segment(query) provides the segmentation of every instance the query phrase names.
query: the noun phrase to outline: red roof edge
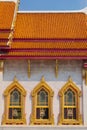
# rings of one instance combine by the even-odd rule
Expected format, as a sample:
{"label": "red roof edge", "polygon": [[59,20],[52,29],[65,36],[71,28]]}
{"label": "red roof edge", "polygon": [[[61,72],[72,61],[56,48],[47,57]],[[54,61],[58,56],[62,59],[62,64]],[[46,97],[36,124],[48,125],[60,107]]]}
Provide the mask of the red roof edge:
{"label": "red roof edge", "polygon": [[9,59],[7,60],[12,59],[12,60],[19,59],[25,59],[28,60],[28,59],[32,60],[30,59],[34,60],[38,59],[39,60],[45,59],[43,60],[54,60],[59,59],[68,60],[66,59],[73,60],[71,59],[76,60],[82,60],[80,59],[84,60],[87,59],[87,56],[83,57],[85,56],[66,56],[68,57],[60,56],[16,56],[8,55],[10,56],[6,55],[0,55],[0,59]]}
{"label": "red roof edge", "polygon": [[3,45],[5,46],[0,46],[0,50],[5,50],[10,49],[10,46],[6,45],[7,46]]}

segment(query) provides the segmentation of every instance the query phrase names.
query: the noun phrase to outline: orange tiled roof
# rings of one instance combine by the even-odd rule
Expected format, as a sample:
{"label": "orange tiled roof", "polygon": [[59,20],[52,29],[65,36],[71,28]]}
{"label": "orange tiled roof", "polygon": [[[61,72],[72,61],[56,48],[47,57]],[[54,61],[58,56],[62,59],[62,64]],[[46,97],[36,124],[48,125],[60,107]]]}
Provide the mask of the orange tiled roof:
{"label": "orange tiled roof", "polygon": [[13,2],[2,2],[1,0],[0,5],[0,29],[10,29],[11,27],[12,22],[14,13],[15,5],[15,3]]}
{"label": "orange tiled roof", "polygon": [[0,47],[3,46],[4,46],[8,43],[1,41],[0,43]]}
{"label": "orange tiled roof", "polygon": [[11,45],[12,50],[13,48],[16,49],[31,49],[35,48],[38,49],[36,48],[42,49],[46,49],[44,48],[51,49],[87,49],[87,41],[81,40],[82,41],[78,40],[80,41],[67,40],[63,40],[65,41],[62,40],[60,41],[53,41],[55,42],[50,41],[46,41],[40,42],[41,41],[35,42],[34,41],[30,42],[32,41],[28,42],[30,41],[26,42],[27,41],[23,42],[22,41],[16,42],[14,40],[12,44]]}
{"label": "orange tiled roof", "polygon": [[23,58],[21,57],[34,58],[43,58],[44,56],[44,59],[48,58],[52,59],[53,58],[57,59],[55,58],[62,58],[66,57],[64,58],[70,57],[72,60],[72,57],[77,58],[78,56],[79,60],[81,58],[83,59],[85,56],[87,59],[87,50],[86,52],[87,46],[87,41],[81,40],[83,41],[66,41],[68,40],[64,41],[50,42],[45,41],[47,42],[19,42],[13,41],[13,45],[12,43],[11,48],[6,56],[7,57],[11,57],[9,58],[15,57],[19,57]]}
{"label": "orange tiled roof", "polygon": [[[0,32],[0,47],[3,46],[7,46],[8,38],[10,33],[9,31],[7,32]],[[3,40],[1,39],[5,39],[7,42],[2,42]]]}
{"label": "orange tiled roof", "polygon": [[[9,57],[9,56],[12,57],[26,57],[30,58],[33,57],[34,59],[34,57],[38,58],[39,56],[39,58],[43,57],[41,58],[45,57],[45,59],[48,58],[52,59],[54,56],[55,60],[57,58],[61,58],[64,57],[62,58],[66,57],[64,58],[71,57],[72,60],[72,57],[76,58],[74,57],[78,58],[77,57],[81,59],[83,59],[80,57],[86,57],[87,59],[87,51],[78,51],[80,50],[74,51],[66,51],[68,50],[64,51],[53,51],[49,50],[51,51],[47,51],[43,50],[45,51],[21,51],[23,52],[19,51],[15,52],[17,51],[11,51],[8,53],[9,54],[5,56]],[[4,56],[6,55],[2,55]]]}
{"label": "orange tiled roof", "polygon": [[14,38],[87,38],[86,28],[86,15],[83,13],[18,13],[17,15],[17,19],[15,27]]}
{"label": "orange tiled roof", "polygon": [[10,32],[0,32],[0,39],[7,39],[9,36]]}
{"label": "orange tiled roof", "polygon": [[[87,47],[87,43],[86,38],[87,38],[86,27],[86,15],[83,13],[18,13],[17,16],[14,33],[14,38],[8,51],[6,54],[2,54],[0,57],[2,58],[3,57],[7,58],[12,57],[51,57],[75,57],[87,57],[87,50],[86,52]],[[11,21],[10,23],[8,22],[10,18],[8,17],[7,25],[6,22],[1,27],[1,21],[0,24],[0,29],[10,29],[11,25]],[[4,31],[2,35],[0,32],[0,38],[4,38],[8,37],[8,33],[4,33]],[[3,46],[8,43],[4,42],[0,42],[0,46]],[[15,41],[16,37],[18,40],[19,41]],[[11,20],[13,16],[11,14]],[[24,39],[29,39],[24,41],[23,42]],[[35,42],[35,39],[39,39],[37,40]],[[21,38],[22,40],[22,41],[20,40]],[[50,40],[45,40],[48,39]],[[56,40],[51,40],[54,39]],[[77,39],[79,40],[74,40]],[[0,13],[1,16],[1,12]]]}

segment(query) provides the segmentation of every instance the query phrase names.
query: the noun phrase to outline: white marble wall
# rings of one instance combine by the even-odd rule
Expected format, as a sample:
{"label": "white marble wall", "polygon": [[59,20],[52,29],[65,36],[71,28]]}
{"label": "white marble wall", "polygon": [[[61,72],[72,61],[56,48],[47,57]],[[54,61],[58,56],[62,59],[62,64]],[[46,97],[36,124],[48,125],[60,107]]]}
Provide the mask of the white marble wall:
{"label": "white marble wall", "polygon": [[38,60],[32,60],[30,65],[31,67],[31,76],[32,77],[28,78],[28,65],[26,60],[14,60],[12,61],[5,61],[4,72],[4,80],[7,81],[12,81],[15,75],[16,77],[17,75],[18,80],[23,81],[40,81],[41,77],[44,76],[47,82],[48,81],[57,81],[62,82],[60,81],[66,82],[69,76],[71,76],[74,82],[76,82],[77,85],[78,83],[78,85],[82,83],[82,62],[80,59],[79,61],[73,60],[60,60],[58,64],[58,78],[56,78],[55,73],[55,60],[42,60],[36,61]]}
{"label": "white marble wall", "polygon": [[0,126],[0,130],[42,130],[40,129],[45,130],[87,130],[87,126],[2,126],[1,128]]}
{"label": "white marble wall", "polygon": [[[3,78],[1,73],[0,77],[2,77],[0,83],[0,102],[2,105],[1,104],[0,115],[0,123],[2,119],[2,115],[4,111],[4,101],[3,94],[4,90],[8,87],[9,84],[11,84],[14,78],[14,76],[16,76],[20,84],[24,87],[27,92],[26,100],[25,105],[25,110],[27,122],[27,126],[29,124],[30,120],[30,116],[32,107],[31,92],[34,88],[40,81],[43,75],[48,85],[52,88],[54,92],[53,105],[53,109],[55,124],[56,126],[58,121],[59,107],[59,98],[58,93],[59,91],[67,81],[69,76],[71,76],[71,77],[74,82],[79,88],[81,91],[82,89],[82,62],[80,59],[79,61],[73,60],[75,61],[69,60],[65,60],[67,61],[60,60],[58,64],[58,78],[55,77],[55,61],[43,61],[45,60],[39,61],[31,61],[31,76],[32,77],[28,78],[28,74],[27,67],[28,69],[27,61],[25,60],[12,60],[14,61],[8,60],[10,61],[5,61],[4,68]],[[82,102],[83,98],[81,98],[81,103],[80,101],[81,108],[81,113],[83,116],[83,111]]]}

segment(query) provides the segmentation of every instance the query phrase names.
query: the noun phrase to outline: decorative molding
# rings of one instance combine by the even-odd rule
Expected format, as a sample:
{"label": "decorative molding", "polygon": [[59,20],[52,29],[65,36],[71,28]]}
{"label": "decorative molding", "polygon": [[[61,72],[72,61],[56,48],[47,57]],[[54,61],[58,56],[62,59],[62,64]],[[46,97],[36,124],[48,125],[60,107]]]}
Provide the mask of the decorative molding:
{"label": "decorative molding", "polygon": [[30,66],[31,68],[30,64],[30,60],[28,60],[28,75],[29,79],[31,75],[31,71]]}
{"label": "decorative molding", "polygon": [[17,82],[18,82],[17,78],[18,77],[14,76],[14,80],[12,81]]}
{"label": "decorative molding", "polygon": [[[30,120],[30,124],[33,125],[53,125],[54,123],[53,107],[53,98],[54,92],[53,91],[48,85],[45,81],[44,76],[43,76],[40,82],[34,89],[31,94],[32,96],[32,112]],[[37,100],[37,93],[42,89],[44,89],[48,94],[48,100],[49,98],[48,102],[48,106],[47,106],[49,110],[49,118],[47,119],[37,119],[36,116]],[[45,106],[40,106],[43,107]]]}
{"label": "decorative molding", "polygon": [[41,81],[41,82],[45,82],[45,80],[44,76],[42,76]]}
{"label": "decorative molding", "polygon": [[19,8],[20,0],[17,0],[15,8],[14,15],[12,23],[11,30],[14,30],[15,22],[16,22],[17,12]]}
{"label": "decorative molding", "polygon": [[15,75],[13,82],[8,86],[4,92],[4,96],[5,96],[9,95],[9,91],[15,89],[16,88],[21,92],[23,96],[26,96],[26,92],[22,85],[20,84],[19,83]]}
{"label": "decorative molding", "polygon": [[[25,107],[25,100],[26,92],[24,88],[19,84],[16,77],[15,77],[12,83],[8,86],[4,92],[4,113],[2,119],[2,124],[5,125],[5,124],[12,125],[17,125],[18,124],[19,125],[26,124],[26,120]],[[21,119],[9,119],[8,115],[9,113],[9,109],[10,107],[13,108],[17,108],[17,106],[13,106],[11,107],[10,105],[9,107],[10,101],[10,94],[13,90],[14,92],[14,89],[17,89],[21,94],[21,104],[20,109],[21,107],[21,112],[22,116],[21,114]]]}
{"label": "decorative molding", "polygon": [[[9,59],[26,59],[26,60],[30,59],[37,60],[37,59],[42,60],[54,60],[58,58],[59,59],[65,60],[63,59],[67,60],[71,60],[72,57],[72,61],[73,60],[77,60],[76,59],[80,60],[83,59],[87,59],[87,56],[81,56],[77,57],[79,56],[73,56],[75,57],[71,56],[73,57],[69,56],[66,57],[62,56],[46,56],[48,55],[44,56],[40,56],[34,55],[35,56],[26,55],[28,56],[22,55],[18,55],[14,53],[15,54],[9,55],[11,54],[7,55],[1,55],[0,58],[1,60],[3,57],[4,60]],[[12,49],[10,50],[9,48],[9,52],[12,51],[14,52],[14,49]],[[19,49],[18,51],[20,51]],[[26,50],[25,49],[25,51],[26,51]],[[15,52],[16,52],[16,51],[15,50]]]}
{"label": "decorative molding", "polygon": [[4,68],[4,60],[0,60],[0,72],[3,72]]}
{"label": "decorative molding", "polygon": [[36,91],[40,91],[38,90],[41,89],[43,86],[44,88],[45,89],[49,92],[51,93],[49,94],[53,97],[54,96],[54,92],[53,91],[50,87],[46,82],[44,76],[42,76],[42,77],[39,84],[35,87],[31,94],[32,96],[36,96],[34,95],[38,92]]}
{"label": "decorative molding", "polygon": [[87,68],[83,68],[83,79],[85,80],[85,84],[87,87]]}
{"label": "decorative molding", "polygon": [[87,62],[85,62],[83,66],[83,79],[85,80],[85,84],[87,87]]}
{"label": "decorative molding", "polygon": [[[81,125],[82,123],[82,117],[80,113],[80,98],[82,94],[78,87],[75,85],[70,76],[67,82],[61,89],[58,94],[59,94],[60,100],[60,111],[58,119],[59,119],[58,122],[59,125],[63,125],[61,124],[66,125],[68,125],[66,124],[71,125]],[[75,105],[76,109],[76,119],[64,119],[64,93],[69,89],[70,89],[75,93],[76,103],[76,107]]]}
{"label": "decorative molding", "polygon": [[7,45],[9,45],[10,46],[12,42],[13,36],[13,31],[11,31],[8,38],[9,39],[7,43]]}
{"label": "decorative molding", "polygon": [[20,0],[17,0],[15,7],[13,19],[11,27],[11,31],[8,38],[9,39],[7,43],[7,45],[9,45],[10,46],[12,42],[13,38],[14,28],[16,20],[18,8],[19,8]]}
{"label": "decorative molding", "polygon": [[58,76],[58,60],[56,58],[56,62],[55,73],[57,79]]}

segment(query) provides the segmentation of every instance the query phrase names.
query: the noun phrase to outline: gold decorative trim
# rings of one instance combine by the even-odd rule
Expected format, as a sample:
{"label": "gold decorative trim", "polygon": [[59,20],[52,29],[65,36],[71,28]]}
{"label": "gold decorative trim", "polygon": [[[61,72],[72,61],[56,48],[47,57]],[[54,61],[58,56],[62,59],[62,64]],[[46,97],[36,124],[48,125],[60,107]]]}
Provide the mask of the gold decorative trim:
{"label": "gold decorative trim", "polygon": [[83,79],[85,80],[85,84],[87,87],[87,68],[84,68],[83,71]]}
{"label": "gold decorative trim", "polygon": [[15,22],[16,22],[17,12],[19,8],[20,0],[17,0],[16,6],[15,7],[14,16],[11,28],[11,30],[14,30]]}
{"label": "gold decorative trim", "polygon": [[[53,125],[54,123],[53,107],[53,98],[54,92],[53,91],[45,81],[44,76],[43,76],[40,82],[34,89],[31,94],[32,96],[32,113],[30,119],[30,124],[32,125],[36,125],[34,124],[39,125]],[[48,94],[49,104],[48,102],[49,106],[48,104],[49,112],[49,119],[36,119],[36,111],[37,103],[36,105],[37,99],[37,94],[43,87],[44,89]]]}
{"label": "gold decorative trim", "polygon": [[31,73],[30,66],[30,60],[28,60],[28,77],[30,78]]}
{"label": "gold decorative trim", "polygon": [[[82,123],[82,117],[80,113],[80,98],[82,94],[78,87],[74,84],[70,76],[68,80],[68,81],[61,89],[58,94],[59,94],[60,100],[60,113],[58,119],[59,117],[58,124],[61,125],[81,125]],[[64,95],[65,91],[69,89],[69,88],[73,91],[75,92],[76,100],[76,119],[64,119]]]}
{"label": "gold decorative trim", "polygon": [[2,60],[0,60],[0,73],[2,71],[3,73],[4,65],[4,61]]}
{"label": "gold decorative trim", "polygon": [[41,82],[45,82],[45,79],[43,75],[41,81]]}
{"label": "gold decorative trim", "polygon": [[8,46],[10,46],[12,42],[13,36],[13,30],[12,30],[9,35],[8,39],[9,39],[7,43]]}
{"label": "gold decorative trim", "polygon": [[56,60],[56,64],[55,71],[56,79],[58,76],[58,60]]}
{"label": "gold decorative trim", "polygon": [[18,82],[17,77],[15,76],[13,81],[16,82]]}
{"label": "gold decorative trim", "polygon": [[13,19],[11,27],[11,31],[8,38],[9,39],[7,43],[8,46],[10,46],[12,42],[14,30],[14,28],[16,20],[18,8],[19,8],[20,0],[17,0],[16,6],[15,7]]}
{"label": "gold decorative trim", "polygon": [[87,68],[85,71],[85,83],[87,87]]}
{"label": "gold decorative trim", "polygon": [[[15,125],[20,124],[18,125],[22,124],[26,124],[26,120],[25,107],[25,100],[26,92],[24,88],[19,84],[16,78],[17,77],[15,77],[13,82],[8,86],[4,92],[4,113],[2,119],[2,125],[6,124],[11,125]],[[17,89],[21,94],[21,101],[22,101],[21,106],[22,116],[21,114],[21,119],[9,119],[8,115],[9,111],[10,97],[10,93],[15,89]]]}

